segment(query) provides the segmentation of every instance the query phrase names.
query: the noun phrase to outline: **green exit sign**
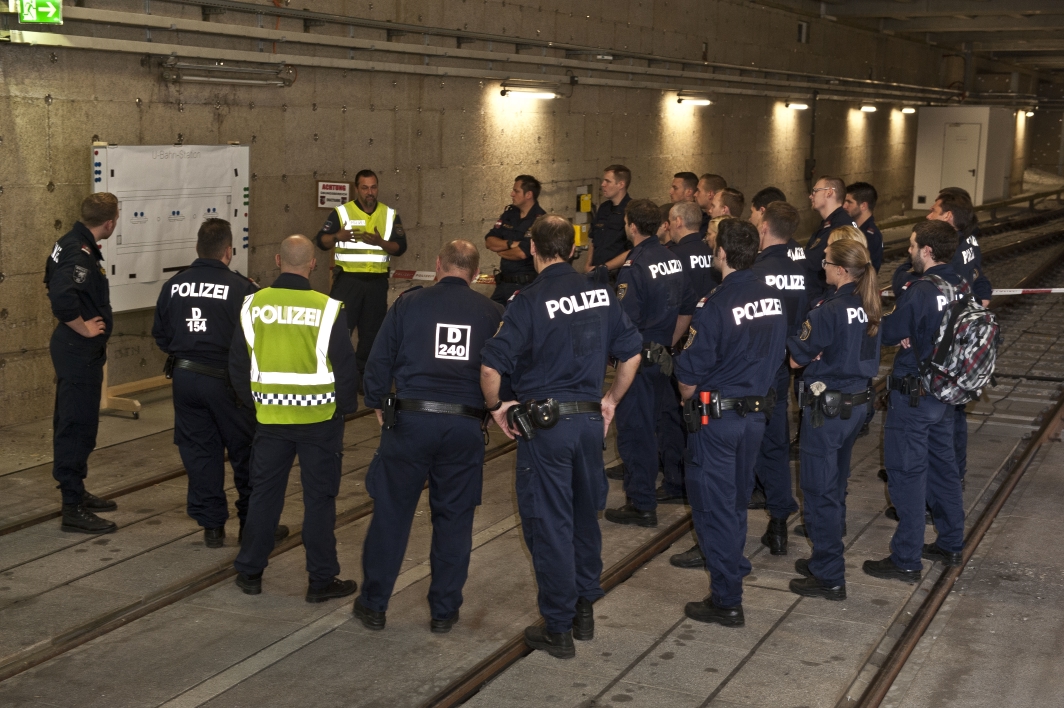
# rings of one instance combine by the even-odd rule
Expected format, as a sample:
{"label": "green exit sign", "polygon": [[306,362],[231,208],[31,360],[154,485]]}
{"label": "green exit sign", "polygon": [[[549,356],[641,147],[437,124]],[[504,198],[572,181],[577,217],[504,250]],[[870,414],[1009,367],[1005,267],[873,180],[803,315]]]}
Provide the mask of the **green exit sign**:
{"label": "green exit sign", "polygon": [[19,8],[19,23],[52,24],[63,24],[61,0],[18,0]]}

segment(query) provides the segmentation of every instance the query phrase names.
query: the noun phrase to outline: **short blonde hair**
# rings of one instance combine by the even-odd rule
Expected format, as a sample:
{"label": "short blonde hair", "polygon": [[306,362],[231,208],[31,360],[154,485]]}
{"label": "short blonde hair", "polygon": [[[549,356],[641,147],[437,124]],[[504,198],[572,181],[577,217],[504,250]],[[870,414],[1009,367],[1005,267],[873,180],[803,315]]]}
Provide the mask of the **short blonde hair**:
{"label": "short blonde hair", "polygon": [[851,225],[844,225],[835,228],[829,233],[828,242],[829,245],[840,240],[847,239],[856,241],[863,245],[867,250],[868,247],[867,240],[863,232]]}

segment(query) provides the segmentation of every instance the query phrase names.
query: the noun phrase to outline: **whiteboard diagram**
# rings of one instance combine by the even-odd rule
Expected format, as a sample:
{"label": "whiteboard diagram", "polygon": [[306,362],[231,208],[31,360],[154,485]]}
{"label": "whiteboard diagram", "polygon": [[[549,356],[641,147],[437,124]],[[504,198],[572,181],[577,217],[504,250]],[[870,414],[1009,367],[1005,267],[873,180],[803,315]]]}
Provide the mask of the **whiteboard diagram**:
{"label": "whiteboard diagram", "polygon": [[191,264],[197,256],[195,249],[199,226],[208,218],[224,218],[232,226],[234,253],[231,268],[247,274],[249,178],[249,147],[236,145],[206,146],[130,146],[94,145],[92,149],[93,191],[114,193],[119,200],[119,222],[113,235],[101,244],[109,279],[112,307],[116,312],[154,307],[162,283]]}

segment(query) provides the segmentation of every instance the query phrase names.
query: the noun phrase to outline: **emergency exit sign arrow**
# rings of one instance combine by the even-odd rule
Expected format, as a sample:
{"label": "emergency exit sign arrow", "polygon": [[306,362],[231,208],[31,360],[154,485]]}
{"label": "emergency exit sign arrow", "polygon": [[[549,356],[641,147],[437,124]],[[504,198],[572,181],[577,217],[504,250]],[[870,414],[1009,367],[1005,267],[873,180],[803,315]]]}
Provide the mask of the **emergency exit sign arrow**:
{"label": "emergency exit sign arrow", "polygon": [[48,24],[63,24],[61,0],[19,0],[19,23]]}

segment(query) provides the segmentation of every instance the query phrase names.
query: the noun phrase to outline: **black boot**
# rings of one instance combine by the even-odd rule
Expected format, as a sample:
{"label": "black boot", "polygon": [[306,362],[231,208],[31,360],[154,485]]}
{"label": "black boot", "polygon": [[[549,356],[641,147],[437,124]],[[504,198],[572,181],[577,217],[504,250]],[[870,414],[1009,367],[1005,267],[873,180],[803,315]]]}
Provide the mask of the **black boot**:
{"label": "black boot", "polygon": [[922,547],[922,558],[936,562],[940,562],[947,567],[954,567],[963,565],[963,552],[949,552],[945,551],[938,546],[937,543],[926,544]]}
{"label": "black boot", "polygon": [[834,587],[828,587],[815,577],[803,577],[805,578],[792,579],[789,584],[789,589],[796,594],[807,597],[814,597],[837,601],[841,601],[846,599],[846,591],[845,584]]}
{"label": "black boot", "polygon": [[254,574],[247,574],[240,572],[236,577],[235,583],[245,594],[252,595],[257,595],[261,593],[261,585],[262,573]]}
{"label": "black boot", "polygon": [[87,509],[84,505],[80,504],[63,504],[61,530],[68,532],[76,532],[92,534],[101,534],[115,532],[118,526],[113,522],[101,518]]}
{"label": "black boot", "polygon": [[672,566],[683,568],[705,568],[706,559],[698,544],[696,544],[685,552],[671,556],[669,561]]}
{"label": "black boot", "polygon": [[741,605],[729,608],[719,607],[712,602],[708,596],[703,601],[686,603],[684,612],[686,616],[697,621],[709,623],[716,623],[729,627],[742,627],[745,623],[743,610]]}
{"label": "black boot", "polygon": [[572,636],[574,640],[585,641],[593,639],[594,633],[594,616],[592,602],[586,599],[581,597],[577,599],[576,612],[574,618]]}
{"label": "black boot", "polygon": [[625,466],[623,462],[608,468],[606,468],[606,475],[608,479],[623,481],[625,473]]}
{"label": "black boot", "polygon": [[361,603],[360,598],[356,598],[353,607],[353,613],[355,617],[359,619],[364,626],[368,629],[376,631],[383,630],[386,624],[386,613],[372,610],[366,607]]}
{"label": "black boot", "polygon": [[921,570],[906,570],[898,567],[889,556],[880,560],[868,560],[863,563],[863,570],[866,574],[879,578],[900,580],[907,583],[914,584],[918,583],[921,578]]}
{"label": "black boot", "polygon": [[656,527],[658,523],[656,510],[641,510],[630,503],[628,503],[621,507],[616,509],[607,509],[604,514],[605,519],[611,522],[626,525],[635,525],[645,527]]}
{"label": "black boot", "polygon": [[751,495],[751,497],[748,503],[748,509],[762,509],[766,508],[767,500],[764,491],[755,487]]}
{"label": "black boot", "polygon": [[786,518],[775,518],[771,518],[766,532],[761,538],[762,544],[768,547],[772,555],[787,555],[788,539],[787,521]]}
{"label": "black boot", "polygon": [[100,511],[113,511],[117,510],[117,503],[114,501],[100,498],[84,490],[82,498],[82,505],[88,510],[93,512]]}
{"label": "black boot", "polygon": [[460,610],[455,610],[449,617],[442,619],[431,618],[430,623],[430,632],[440,634],[449,632],[455,623],[459,620],[460,614]]}
{"label": "black boot", "polygon": [[524,631],[525,643],[529,648],[543,650],[552,656],[564,659],[574,658],[576,653],[571,631],[560,633],[548,632],[544,627],[530,626]]}
{"label": "black boot", "polygon": [[332,599],[346,597],[357,592],[357,583],[352,580],[342,580],[333,577],[327,585],[316,588],[309,586],[304,600],[309,603],[317,603],[326,601]]}
{"label": "black boot", "polygon": [[208,548],[220,548],[224,546],[225,532],[224,525],[223,527],[211,528],[204,528],[204,534],[203,532],[205,546]]}

